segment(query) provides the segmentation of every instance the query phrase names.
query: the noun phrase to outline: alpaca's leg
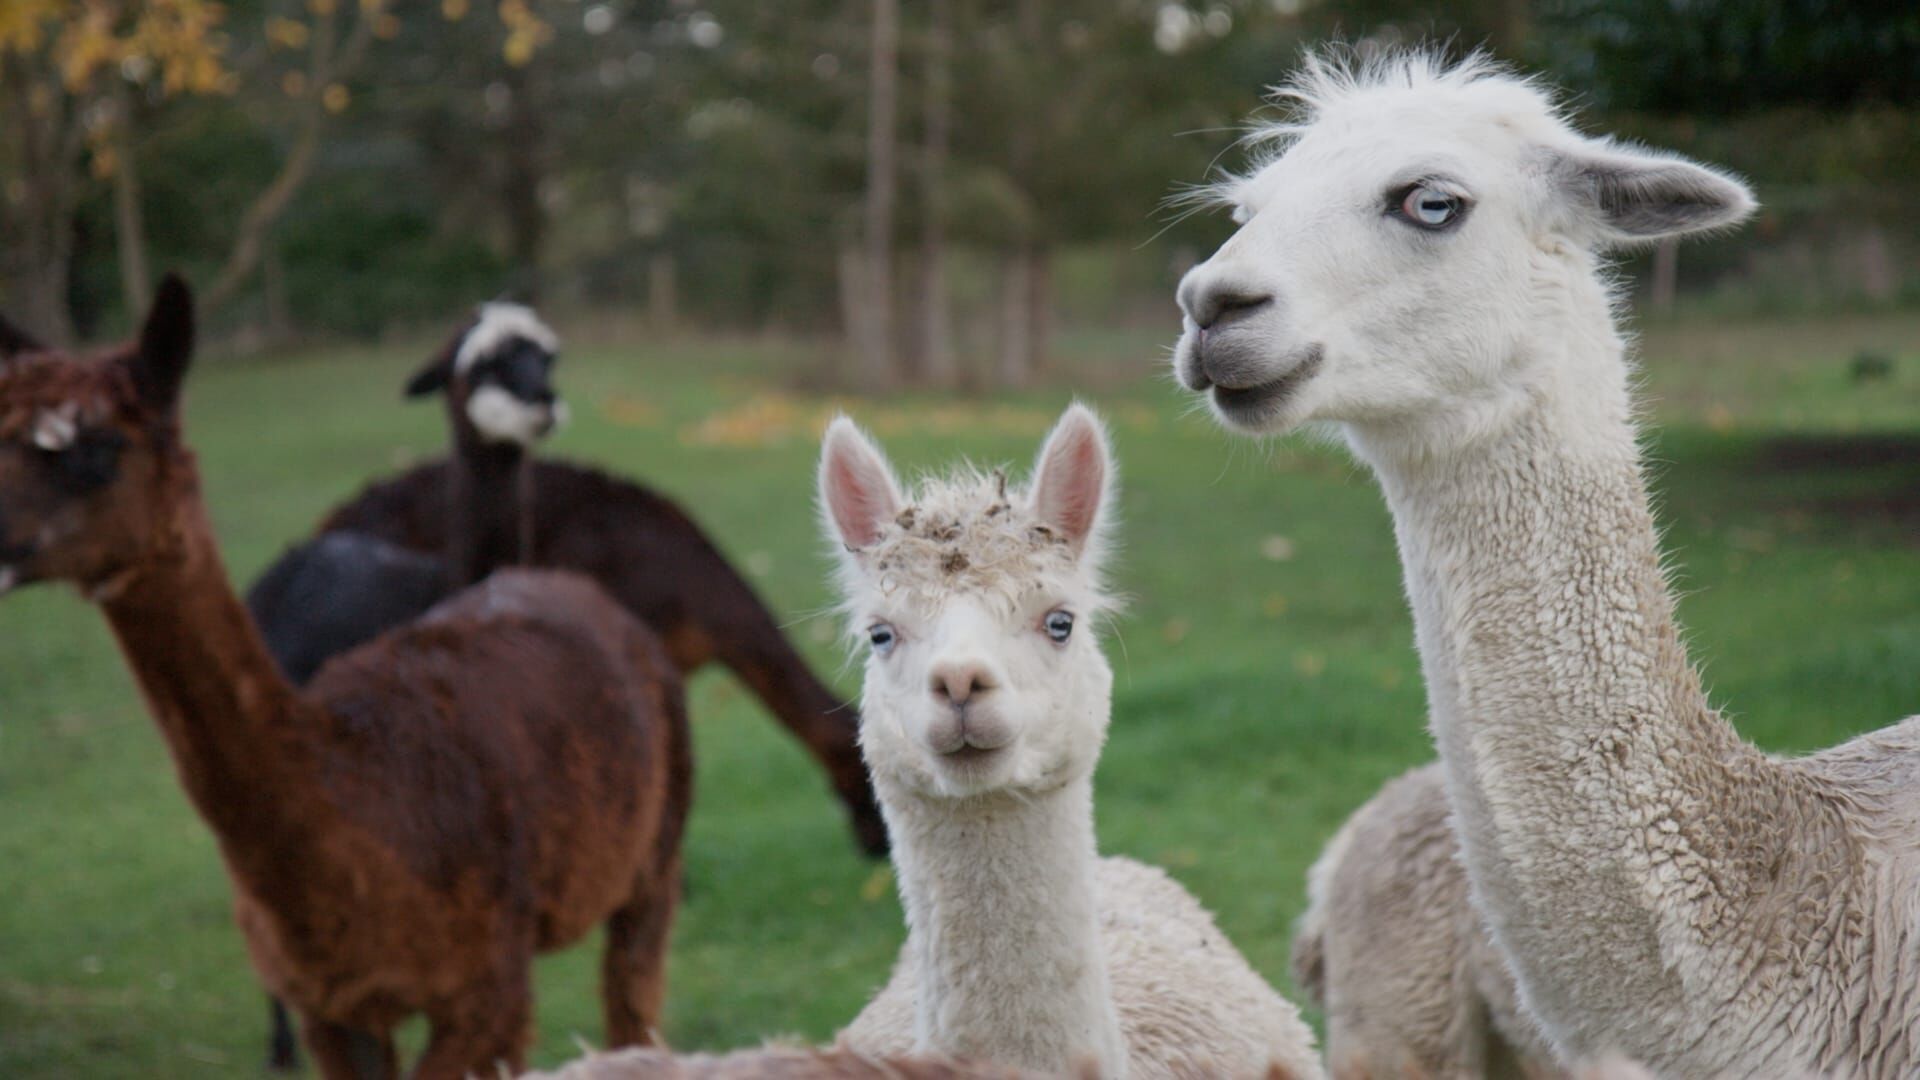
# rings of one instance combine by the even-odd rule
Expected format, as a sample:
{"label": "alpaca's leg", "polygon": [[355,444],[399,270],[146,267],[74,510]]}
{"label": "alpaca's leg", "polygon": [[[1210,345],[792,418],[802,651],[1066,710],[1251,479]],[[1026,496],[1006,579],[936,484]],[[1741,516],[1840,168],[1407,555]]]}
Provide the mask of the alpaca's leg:
{"label": "alpaca's leg", "polygon": [[317,1072],[326,1080],[399,1080],[397,1051],[389,1033],[378,1033],[303,1017],[303,1032]]}
{"label": "alpaca's leg", "polygon": [[278,999],[269,994],[270,1030],[268,1048],[267,1067],[271,1072],[293,1072],[299,1068],[298,1042],[287,1007]]}
{"label": "alpaca's leg", "polygon": [[679,894],[681,863],[676,855],[663,874],[650,875],[636,889],[633,897],[608,920],[602,979],[602,990],[608,1047],[655,1044],[665,986],[665,967],[669,932]]}
{"label": "alpaca's leg", "polygon": [[469,987],[461,997],[429,1012],[430,1034],[428,1045],[412,1072],[413,1080],[464,1080],[469,1076],[489,1078],[501,1075],[517,1075],[525,1069],[526,1052],[532,1038],[532,999],[530,957],[492,984]]}

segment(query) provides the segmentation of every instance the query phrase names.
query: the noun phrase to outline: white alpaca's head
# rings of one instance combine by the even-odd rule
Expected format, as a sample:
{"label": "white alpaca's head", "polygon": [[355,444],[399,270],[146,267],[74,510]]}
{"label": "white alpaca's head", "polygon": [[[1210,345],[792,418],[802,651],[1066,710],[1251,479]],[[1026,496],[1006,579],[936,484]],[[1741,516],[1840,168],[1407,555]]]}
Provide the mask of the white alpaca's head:
{"label": "white alpaca's head", "polygon": [[1756,206],[1741,181],[1673,155],[1579,134],[1545,90],[1479,56],[1450,67],[1427,53],[1401,53],[1367,63],[1341,63],[1313,55],[1278,95],[1293,115],[1254,134],[1273,150],[1258,169],[1216,187],[1241,226],[1213,256],[1186,275],[1177,292],[1185,324],[1173,363],[1187,388],[1209,393],[1215,414],[1228,426],[1249,433],[1279,432],[1315,419],[1386,427],[1484,405],[1525,392],[1529,342],[1570,331],[1612,335],[1604,303],[1593,305],[1599,327],[1570,327],[1554,314],[1571,273],[1593,278],[1596,254],[1611,248],[1736,224]]}
{"label": "white alpaca's head", "polygon": [[1042,792],[1091,773],[1105,738],[1113,677],[1095,632],[1098,618],[1113,605],[1099,581],[1114,471],[1106,433],[1090,409],[1069,407],[1042,446],[1030,487],[1009,491],[1004,476],[963,469],[905,493],[879,449],[847,418],[835,419],[825,438],[818,482],[826,532],[840,550],[840,579],[850,632],[868,649],[862,705],[862,746],[875,776],[927,797],[964,797],[998,791]]}

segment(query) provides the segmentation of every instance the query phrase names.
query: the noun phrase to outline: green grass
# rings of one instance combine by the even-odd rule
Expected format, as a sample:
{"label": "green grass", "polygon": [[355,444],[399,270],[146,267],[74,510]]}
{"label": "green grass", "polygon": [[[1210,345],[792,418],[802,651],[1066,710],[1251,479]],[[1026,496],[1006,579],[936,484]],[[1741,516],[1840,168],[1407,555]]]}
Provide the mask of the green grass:
{"label": "green grass", "polygon": [[[1108,331],[1064,340],[1063,377],[1113,417],[1125,483],[1117,579],[1133,599],[1109,644],[1117,668],[1116,717],[1098,785],[1103,846],[1164,864],[1209,904],[1257,967],[1283,987],[1290,924],[1302,902],[1303,871],[1337,823],[1389,775],[1432,754],[1422,726],[1423,697],[1386,514],[1369,479],[1338,450],[1302,439],[1261,446],[1224,437],[1158,377],[1159,338]],[[65,589],[35,588],[0,602],[0,1077],[204,1077],[257,1073],[265,1014],[231,920],[227,887],[212,840],[192,812],[99,617]],[[1861,345],[1920,340],[1911,316],[1803,326],[1656,325],[1646,334],[1666,534],[1688,591],[1681,608],[1710,681],[1748,736],[1774,749],[1816,748],[1920,709],[1920,548],[1912,528],[1826,511],[1825,500],[1896,496],[1920,489],[1913,462],[1850,471],[1778,472],[1761,466],[1777,432],[1886,432],[1920,428],[1920,358],[1908,343],[1891,381],[1853,385],[1845,363]],[[574,348],[562,372],[578,418],[552,449],[636,475],[680,498],[752,577],[814,662],[854,691],[819,611],[828,600],[810,500],[814,439],[825,411],[840,403],[877,429],[900,465],[928,468],[962,454],[1025,465],[1066,390],[993,401],[832,402],[789,394],[767,371],[818,365],[821,354],[764,343]],[[856,856],[823,782],[792,744],[726,675],[710,671],[692,685],[700,784],[688,847],[690,895],[676,928],[666,1032],[679,1047],[728,1047],[783,1033],[823,1039],[850,1017],[885,973],[903,932],[889,880]],[[275,363],[212,360],[191,382],[189,422],[231,568],[242,582],[359,483],[442,445],[439,411],[400,405],[396,389],[420,351],[383,349],[316,353]],[[594,945],[584,944],[541,965],[539,1062],[556,1063],[598,1036]]]}

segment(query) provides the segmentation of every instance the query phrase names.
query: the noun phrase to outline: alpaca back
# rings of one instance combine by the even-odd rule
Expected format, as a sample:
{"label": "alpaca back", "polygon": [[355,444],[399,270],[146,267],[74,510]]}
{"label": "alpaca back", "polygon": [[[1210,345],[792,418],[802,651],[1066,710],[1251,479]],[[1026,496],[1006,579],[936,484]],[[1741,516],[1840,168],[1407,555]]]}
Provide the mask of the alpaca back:
{"label": "alpaca back", "polygon": [[1512,976],[1473,907],[1450,818],[1442,771],[1437,763],[1418,767],[1391,781],[1348,819],[1310,872],[1310,906],[1293,943],[1295,975],[1325,1012],[1328,1060],[1335,1075],[1361,1077],[1429,1076],[1439,1078],[1560,1075],[1551,1052],[1519,1008]]}
{"label": "alpaca back", "polygon": [[444,889],[477,887],[460,877],[482,871],[484,887],[526,891],[537,918],[539,948],[560,944],[582,934],[632,890],[636,870],[677,849],[692,778],[681,680],[657,638],[589,580],[560,572],[510,570],[467,588],[422,617],[323,666],[309,692],[333,717],[326,758],[337,804],[385,841],[423,883]]}
{"label": "alpaca back", "polygon": [[[1120,856],[1100,859],[1096,873],[1102,947],[1125,1042],[1131,1079],[1214,1077],[1289,1077],[1305,1080],[1322,1075],[1311,1032],[1293,1005],[1281,997],[1251,968],[1196,898],[1161,870]],[[909,1054],[915,1045],[914,1019],[918,980],[910,954],[904,950],[891,980],[843,1033],[842,1041],[879,1054]]]}
{"label": "alpaca back", "polygon": [[870,1056],[841,1047],[826,1050],[771,1046],[719,1055],[677,1055],[665,1050],[639,1049],[589,1055],[551,1073],[528,1074],[526,1080],[1038,1080],[1037,1075],[1006,1066],[933,1057]]}

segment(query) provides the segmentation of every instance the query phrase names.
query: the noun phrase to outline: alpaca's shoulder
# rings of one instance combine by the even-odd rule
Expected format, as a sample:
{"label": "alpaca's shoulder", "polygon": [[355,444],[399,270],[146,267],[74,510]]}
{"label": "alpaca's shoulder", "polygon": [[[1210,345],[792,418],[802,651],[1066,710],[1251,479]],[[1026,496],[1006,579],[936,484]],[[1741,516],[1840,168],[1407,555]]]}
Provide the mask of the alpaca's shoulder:
{"label": "alpaca's shoulder", "polygon": [[1871,832],[1908,836],[1920,833],[1920,716],[1913,716],[1890,726],[1860,735],[1839,745],[1787,764],[1842,798],[1850,813],[1864,815]]}
{"label": "alpaca's shoulder", "polygon": [[[1253,970],[1195,897],[1161,869],[1124,858],[1102,858],[1096,877],[1109,976],[1132,1061],[1155,1061],[1166,1075],[1259,1075],[1270,1063],[1302,1079],[1321,1075],[1313,1035],[1294,1007]],[[1190,1056],[1194,1047],[1208,1047],[1205,1061]]]}
{"label": "alpaca's shoulder", "polygon": [[862,1052],[885,1056],[910,1054],[916,1045],[915,1027],[918,979],[910,950],[903,944],[887,981],[839,1035],[839,1044],[858,1048]]}

